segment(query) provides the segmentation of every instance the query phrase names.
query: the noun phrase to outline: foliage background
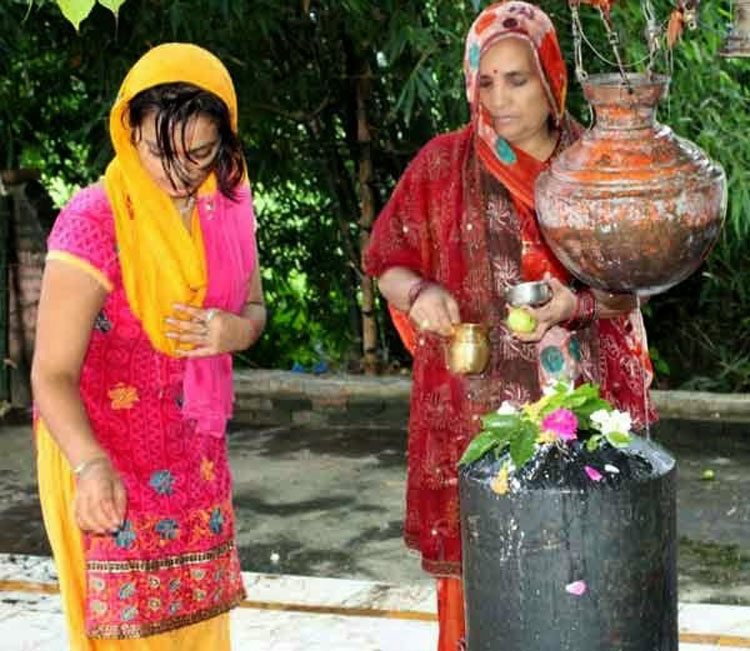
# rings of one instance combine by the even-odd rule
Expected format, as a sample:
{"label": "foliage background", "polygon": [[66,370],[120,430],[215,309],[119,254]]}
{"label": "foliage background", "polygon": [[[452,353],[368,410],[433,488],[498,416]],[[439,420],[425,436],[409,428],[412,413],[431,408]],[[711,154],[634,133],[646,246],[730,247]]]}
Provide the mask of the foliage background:
{"label": "foliage background", "polygon": [[[239,92],[241,129],[256,194],[266,293],[272,311],[269,327],[259,346],[242,358],[248,364],[288,369],[295,362],[308,368],[321,358],[332,366],[357,371],[361,360],[360,219],[358,164],[363,154],[357,131],[357,83],[366,77],[372,89],[365,107],[372,137],[368,150],[375,171],[371,184],[377,208],[381,208],[408,161],[432,135],[459,127],[467,118],[461,69],[464,34],[483,3],[478,0],[247,0],[127,0],[117,15],[97,4],[76,32],[52,0],[3,0],[0,13],[0,167],[34,166],[42,169],[44,183],[59,205],[74,189],[99,177],[111,154],[106,129],[107,110],[128,67],[150,46],[169,40],[191,41],[215,51],[229,67]],[[678,133],[696,141],[725,167],[730,183],[729,214],[722,238],[703,267],[687,281],[647,305],[647,321],[662,386],[750,392],[750,136],[750,62],[716,57],[729,20],[728,2],[703,2],[700,31],[688,34],[675,51],[672,91],[659,116]],[[622,0],[614,14],[628,60],[637,61],[643,55],[639,2]],[[380,355],[385,369],[409,364],[379,302]],[[570,65],[572,52],[567,4],[562,0],[541,1],[556,23]],[[582,8],[587,32],[599,49],[606,54],[606,39],[595,12]],[[590,116],[573,81],[570,110],[587,124]],[[604,64],[587,50],[585,64],[589,70],[603,69]],[[654,1],[660,17],[666,18],[673,5],[666,0]]]}

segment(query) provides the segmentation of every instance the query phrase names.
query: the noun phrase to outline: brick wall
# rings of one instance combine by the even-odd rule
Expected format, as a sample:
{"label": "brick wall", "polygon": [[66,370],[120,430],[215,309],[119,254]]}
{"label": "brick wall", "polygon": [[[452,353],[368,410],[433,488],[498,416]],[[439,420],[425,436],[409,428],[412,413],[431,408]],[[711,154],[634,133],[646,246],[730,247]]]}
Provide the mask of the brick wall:
{"label": "brick wall", "polygon": [[9,227],[8,287],[9,293],[8,318],[8,358],[6,362],[11,368],[11,401],[14,407],[28,407],[31,402],[29,375],[33,353],[37,313],[46,249],[46,233],[39,218],[39,205],[29,195],[28,184],[24,183],[5,184],[5,189],[10,198],[11,216]]}

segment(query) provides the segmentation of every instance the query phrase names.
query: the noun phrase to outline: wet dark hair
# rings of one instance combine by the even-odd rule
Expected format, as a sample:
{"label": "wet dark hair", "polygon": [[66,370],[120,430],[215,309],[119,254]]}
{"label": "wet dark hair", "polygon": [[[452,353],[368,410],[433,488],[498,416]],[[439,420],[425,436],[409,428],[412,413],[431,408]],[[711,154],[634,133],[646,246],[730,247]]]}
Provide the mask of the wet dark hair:
{"label": "wet dark hair", "polygon": [[190,179],[185,169],[180,164],[175,152],[175,143],[179,134],[181,147],[191,161],[186,141],[186,128],[190,119],[202,115],[212,120],[217,126],[219,141],[216,155],[206,167],[215,172],[219,189],[223,195],[231,199],[236,199],[236,189],[244,175],[244,159],[240,140],[232,130],[229,111],[225,102],[212,93],[187,83],[169,83],[151,87],[135,95],[128,104],[128,120],[134,139],[148,114],[155,113],[155,126],[157,141],[166,173],[171,183],[176,187],[175,179],[184,184],[188,184]]}

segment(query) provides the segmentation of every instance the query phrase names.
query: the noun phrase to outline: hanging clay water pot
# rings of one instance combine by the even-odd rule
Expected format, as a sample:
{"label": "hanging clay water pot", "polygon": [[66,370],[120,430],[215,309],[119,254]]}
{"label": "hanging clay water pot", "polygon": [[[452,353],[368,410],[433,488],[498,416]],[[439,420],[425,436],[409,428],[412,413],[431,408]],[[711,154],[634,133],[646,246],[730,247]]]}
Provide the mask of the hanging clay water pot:
{"label": "hanging clay water pot", "polygon": [[667,91],[669,80],[665,77],[630,76],[630,89],[617,74],[590,75],[583,83],[584,94],[596,112],[596,123],[580,140],[563,152],[539,178],[536,187],[536,206],[542,231],[552,250],[569,271],[587,285],[613,292],[635,292],[645,296],[662,292],[686,278],[699,266],[717,239],[726,211],[727,192],[725,171],[694,144],[675,135],[670,128],[656,122],[656,107]]}

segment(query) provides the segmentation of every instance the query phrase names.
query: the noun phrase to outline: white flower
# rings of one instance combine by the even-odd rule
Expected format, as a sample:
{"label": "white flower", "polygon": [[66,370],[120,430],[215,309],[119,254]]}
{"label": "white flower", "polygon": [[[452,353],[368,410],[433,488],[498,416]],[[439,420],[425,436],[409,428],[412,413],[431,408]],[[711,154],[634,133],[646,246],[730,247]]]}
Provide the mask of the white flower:
{"label": "white flower", "polygon": [[591,420],[594,427],[604,435],[615,433],[629,434],[632,424],[631,418],[629,413],[616,410],[609,412],[602,409],[591,414]]}
{"label": "white flower", "polygon": [[518,413],[518,409],[510,402],[506,400],[501,405],[497,412],[500,415],[513,415]]}

